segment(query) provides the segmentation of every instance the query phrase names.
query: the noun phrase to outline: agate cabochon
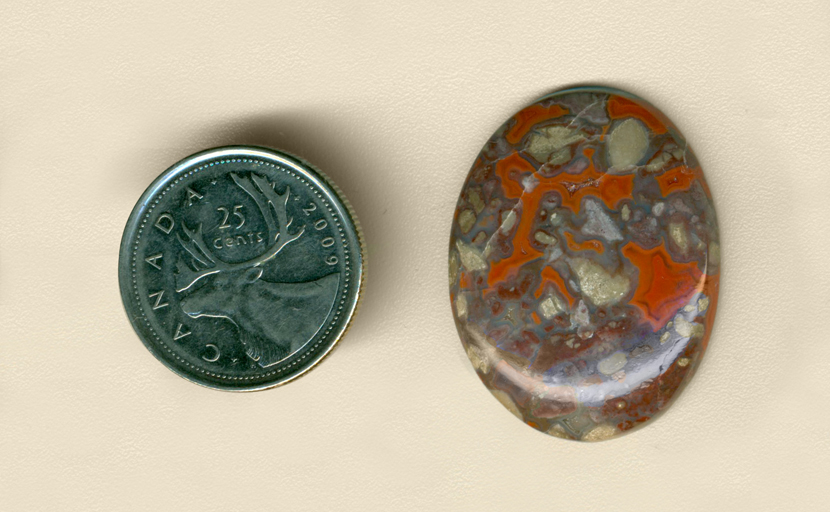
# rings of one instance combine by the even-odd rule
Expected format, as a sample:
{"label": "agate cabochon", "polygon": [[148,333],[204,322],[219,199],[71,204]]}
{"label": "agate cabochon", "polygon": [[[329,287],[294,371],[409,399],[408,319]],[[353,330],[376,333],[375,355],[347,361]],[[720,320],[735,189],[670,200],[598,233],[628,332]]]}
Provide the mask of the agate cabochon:
{"label": "agate cabochon", "polygon": [[712,329],[718,297],[719,261],[718,229],[712,197],[699,164],[680,131],[661,112],[643,100],[617,89],[586,87],[556,92],[523,109],[499,128],[482,149],[466,179],[454,214],[449,253],[450,296],[457,328],[467,354],[483,383],[508,410],[532,427],[558,437],[586,441],[605,440],[636,429],[666,410],[692,377],[702,358]]}

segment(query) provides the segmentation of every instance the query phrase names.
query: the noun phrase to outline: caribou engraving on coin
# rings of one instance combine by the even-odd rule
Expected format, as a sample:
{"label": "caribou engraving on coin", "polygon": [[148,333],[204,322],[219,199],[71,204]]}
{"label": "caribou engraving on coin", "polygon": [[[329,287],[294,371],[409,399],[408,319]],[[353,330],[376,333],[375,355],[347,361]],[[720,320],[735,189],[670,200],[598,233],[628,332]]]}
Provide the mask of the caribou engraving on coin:
{"label": "caribou engraving on coin", "polygon": [[306,163],[278,151],[250,147],[226,147],[195,154],[170,168],[149,187],[131,215],[122,242],[119,274],[125,307],[137,333],[151,352],[175,372],[195,382],[220,389],[247,390],[270,388],[303,374],[326,356],[346,331],[356,309],[363,278],[364,257],[359,231],[348,204],[325,178]]}
{"label": "caribou engraving on coin", "polygon": [[[224,263],[203,241],[201,224],[195,232],[182,225],[184,239],[177,233],[177,239],[191,260],[190,264],[179,259],[177,278],[177,293],[187,292],[199,280],[206,276],[216,275],[212,282],[187,295],[181,302],[182,311],[192,318],[209,317],[226,318],[239,328],[241,341],[246,347],[246,355],[263,367],[271,366],[306,343],[319,329],[332,307],[340,278],[336,273],[312,281],[295,283],[274,283],[261,279],[263,272],[261,266],[269,262],[287,246],[304,235],[305,227],[300,227],[293,233],[288,232],[293,220],[287,217],[286,206],[290,197],[290,188],[286,187],[284,194],[277,194],[272,183],[254,173],[248,178],[231,173],[231,179],[254,199],[268,226],[267,250],[253,259],[233,264]],[[284,313],[274,314],[271,309],[275,307]],[[304,316],[291,315],[297,311],[304,311]]]}

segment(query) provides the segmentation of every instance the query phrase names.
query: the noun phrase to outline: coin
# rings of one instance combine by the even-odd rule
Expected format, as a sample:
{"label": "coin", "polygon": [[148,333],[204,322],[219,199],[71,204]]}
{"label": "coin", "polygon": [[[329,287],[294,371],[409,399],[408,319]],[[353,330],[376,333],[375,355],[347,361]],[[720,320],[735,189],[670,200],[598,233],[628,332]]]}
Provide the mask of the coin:
{"label": "coin", "polygon": [[307,373],[329,354],[348,329],[357,309],[364,278],[365,257],[359,224],[347,200],[329,179],[299,158],[269,148],[234,146],[207,150],[183,159],[159,176],[141,196],[127,223],[120,248],[119,279],[123,304],[134,329],[149,351],[175,373],[193,382],[212,388],[234,391],[260,390],[284,384]]}

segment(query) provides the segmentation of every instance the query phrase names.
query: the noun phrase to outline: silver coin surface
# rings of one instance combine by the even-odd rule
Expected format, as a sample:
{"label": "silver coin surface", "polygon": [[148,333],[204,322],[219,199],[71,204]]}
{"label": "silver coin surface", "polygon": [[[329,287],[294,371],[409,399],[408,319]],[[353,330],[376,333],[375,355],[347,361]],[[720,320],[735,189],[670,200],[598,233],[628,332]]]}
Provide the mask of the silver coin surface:
{"label": "silver coin surface", "polygon": [[153,355],[176,373],[193,382],[212,388],[234,391],[260,390],[284,384],[306,373],[329,354],[348,329],[357,309],[364,278],[364,251],[359,225],[347,201],[327,178],[304,161],[277,150],[234,145],[197,153],[172,166],[151,184],[132,211],[122,238],[119,263],[119,279],[123,304],[136,333]]}

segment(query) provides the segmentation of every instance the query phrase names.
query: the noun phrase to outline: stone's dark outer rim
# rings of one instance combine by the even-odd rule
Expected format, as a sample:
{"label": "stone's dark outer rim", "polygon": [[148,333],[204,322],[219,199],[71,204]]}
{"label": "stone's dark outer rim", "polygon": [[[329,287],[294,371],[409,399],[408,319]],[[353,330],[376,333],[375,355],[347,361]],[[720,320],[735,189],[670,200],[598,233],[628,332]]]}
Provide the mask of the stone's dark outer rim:
{"label": "stone's dark outer rim", "polygon": [[659,109],[650,102],[635,94],[624,90],[609,86],[595,85],[578,85],[555,90],[549,93],[543,95],[530,102],[511,115],[508,119],[512,118],[515,114],[539,102],[547,100],[557,96],[575,93],[607,93],[612,95],[624,97],[644,103],[663,114],[662,109]]}
{"label": "stone's dark outer rim", "polygon": [[[223,146],[205,150],[189,156],[172,165],[150,184],[134,207],[123,232],[119,253],[118,274],[123,307],[134,330],[149,352],[169,369],[184,379],[208,388],[225,391],[244,392],[264,390],[283,385],[307,374],[331,353],[350,328],[359,308],[365,281],[366,267],[366,252],[364,236],[352,207],[339,188],[323,173],[303,159],[282,151],[260,146]],[[183,369],[168,359],[155,344],[144,333],[145,329],[137,315],[130,314],[130,310],[141,311],[140,306],[133,307],[131,262],[131,253],[142,217],[154,197],[167,186],[194,168],[213,161],[232,158],[254,158],[286,166],[315,184],[317,188],[333,206],[344,225],[343,236],[356,251],[352,252],[352,292],[347,296],[348,300],[343,306],[342,318],[336,330],[330,334],[328,346],[308,362],[299,366],[295,372],[286,372],[275,379],[253,380],[248,383],[203,377]]]}

